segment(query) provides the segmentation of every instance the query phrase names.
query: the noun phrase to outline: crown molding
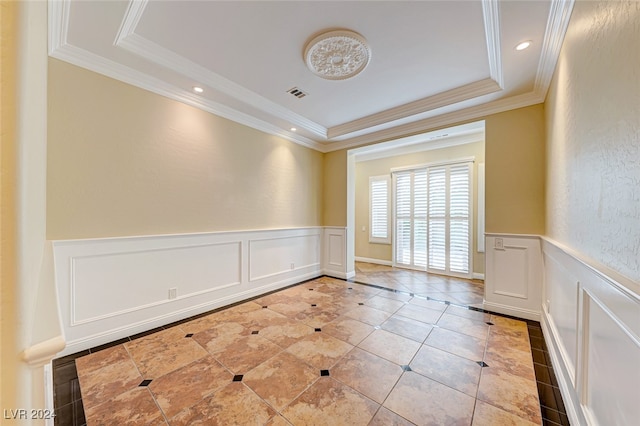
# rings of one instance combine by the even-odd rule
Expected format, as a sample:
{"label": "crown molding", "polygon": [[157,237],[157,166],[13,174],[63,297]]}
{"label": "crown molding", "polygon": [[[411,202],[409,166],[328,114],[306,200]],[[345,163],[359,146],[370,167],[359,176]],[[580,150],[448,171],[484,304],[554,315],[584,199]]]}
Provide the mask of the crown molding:
{"label": "crown molding", "polygon": [[205,85],[221,92],[237,100],[288,122],[295,126],[306,130],[322,140],[327,140],[327,129],[323,126],[298,114],[247,89],[170,50],[166,49],[134,32],[146,4],[145,0],[144,5],[131,6],[138,1],[131,1],[123,20],[117,37],[114,43],[117,47],[122,48],[150,61],[177,73],[190,78],[199,84]]}
{"label": "crown molding", "polygon": [[486,43],[487,43],[488,59],[491,79],[496,82],[500,89],[504,88],[503,72],[501,58],[500,16],[499,11],[499,4],[497,0],[483,0],[482,3]]}
{"label": "crown molding", "polygon": [[67,31],[69,23],[71,0],[48,0],[48,25],[49,29],[48,40],[48,49],[50,55],[57,49],[67,44]]}
{"label": "crown molding", "polygon": [[426,134],[419,135],[414,142],[405,143],[400,146],[391,147],[366,153],[356,154],[356,162],[369,161],[394,156],[405,155],[425,151],[446,148],[461,145],[480,142],[484,142],[484,128],[482,130],[467,134],[457,135],[439,139],[433,139]]}
{"label": "crown molding", "polygon": [[349,149],[375,143],[387,141],[396,138],[428,131],[438,128],[470,120],[480,119],[490,115],[537,104],[544,101],[544,97],[534,92],[528,93],[494,101],[480,105],[444,114],[376,132],[339,142],[327,143],[323,144],[325,153],[344,149]]}
{"label": "crown molding", "polygon": [[118,46],[125,38],[133,34],[145,10],[149,0],[130,0],[115,40],[114,41],[114,46]]}
{"label": "crown molding", "polygon": [[429,111],[435,109],[471,99],[501,90],[498,84],[492,78],[488,78],[465,85],[425,98],[412,102],[384,111],[343,124],[329,128],[328,135],[329,139],[350,134],[362,130]]}
{"label": "crown molding", "polygon": [[312,149],[321,150],[323,145],[315,141],[295,133],[285,131],[277,126],[213,101],[200,97],[187,90],[178,88],[157,78],[151,76],[72,45],[67,44],[59,47],[50,54],[53,57],[106,76],[160,95],[189,105],[266,133],[271,134]]}
{"label": "crown molding", "polygon": [[[314,140],[289,131],[263,120],[194,94],[188,89],[177,87],[154,77],[68,44],[67,39],[71,0],[49,0],[49,52],[50,56],[181,102],[236,122],[324,153],[344,149],[348,149],[421,133],[438,128],[544,102],[555,69],[575,0],[552,0],[533,91],[527,93],[376,131],[372,127],[501,90],[503,83],[500,49],[499,4],[497,0],[483,0],[482,4],[491,77],[461,87],[328,129],[258,95],[172,52],[165,49],[134,33],[149,0],[131,0],[114,44],[171,70],[242,101],[249,106],[293,124],[317,136]],[[367,129],[374,131],[331,143],[329,139]]]}
{"label": "crown molding", "polygon": [[541,94],[545,99],[554,72],[574,6],[574,0],[552,0],[546,28],[534,86],[534,92]]}
{"label": "crown molding", "polygon": [[346,123],[329,128],[327,135],[329,139],[349,134],[429,111],[441,107],[450,105],[499,91],[504,88],[503,72],[500,52],[501,48],[499,4],[497,0],[482,0],[483,16],[488,57],[489,70],[490,78],[478,81],[444,92],[374,114]]}

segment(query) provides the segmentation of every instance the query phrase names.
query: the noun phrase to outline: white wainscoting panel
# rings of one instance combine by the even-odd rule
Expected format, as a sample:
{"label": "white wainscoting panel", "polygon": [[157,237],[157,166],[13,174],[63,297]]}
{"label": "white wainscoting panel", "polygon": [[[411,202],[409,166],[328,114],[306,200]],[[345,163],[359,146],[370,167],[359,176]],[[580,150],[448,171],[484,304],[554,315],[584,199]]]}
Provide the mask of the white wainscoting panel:
{"label": "white wainscoting panel", "polygon": [[486,247],[485,298],[484,307],[489,310],[528,319],[539,320],[540,316],[542,285],[542,259],[540,245],[540,240],[538,236],[503,234],[486,234]]}
{"label": "white wainscoting panel", "polygon": [[346,228],[340,227],[325,227],[323,239],[324,250],[323,259],[323,267],[325,274],[335,277],[345,279],[351,278],[351,276],[347,276],[346,253]]}
{"label": "white wainscoting panel", "polygon": [[554,318],[554,325],[556,332],[563,344],[561,348],[563,358],[572,384],[575,384],[575,369],[577,364],[578,338],[577,332],[578,322],[579,281],[557,257],[549,256],[548,250],[544,250],[545,277],[544,296],[544,302],[547,309]]}
{"label": "white wainscoting panel", "polygon": [[[60,355],[65,355],[109,342],[312,278],[323,275],[323,239],[326,231],[321,227],[304,228],[116,238],[54,241],[54,259],[59,309],[62,319],[66,347]],[[331,267],[338,268],[345,264],[344,251],[337,252],[339,244],[333,241],[334,248],[330,250]]]}
{"label": "white wainscoting panel", "polygon": [[545,278],[543,293],[542,327],[571,424],[588,425],[635,425],[640,417],[640,295],[635,289],[637,283],[618,281],[583,259],[575,252],[547,238],[542,238]]}
{"label": "white wainscoting panel", "polygon": [[249,240],[249,252],[250,262],[249,281],[256,281],[287,273],[291,271],[314,267],[320,267],[321,233],[316,234],[286,237]]}
{"label": "white wainscoting panel", "polygon": [[71,258],[71,277],[72,315],[71,322],[73,326],[114,316],[156,304],[165,302],[168,298],[168,291],[172,288],[176,288],[176,296],[187,297],[217,290],[230,286],[241,284],[241,242],[237,241],[231,243],[199,245],[120,253],[109,253],[85,256],[75,256]]}

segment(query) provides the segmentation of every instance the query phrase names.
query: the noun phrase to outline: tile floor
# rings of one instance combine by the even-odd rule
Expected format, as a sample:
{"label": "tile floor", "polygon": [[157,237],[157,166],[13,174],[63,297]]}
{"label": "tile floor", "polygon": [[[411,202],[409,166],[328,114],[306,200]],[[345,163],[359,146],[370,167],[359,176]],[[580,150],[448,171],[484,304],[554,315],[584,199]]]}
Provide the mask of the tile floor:
{"label": "tile floor", "polygon": [[[291,425],[402,425],[445,424],[490,425],[569,424],[558,403],[544,342],[534,324],[428,299],[417,285],[422,279],[415,272],[413,280],[400,270],[395,284],[380,281],[376,284],[393,290],[323,277],[221,310],[54,361],[56,424],[119,425],[127,424],[164,425]],[[456,293],[473,293],[482,283],[465,283],[431,276],[427,287],[439,280],[438,292],[447,298],[446,287]],[[374,279],[376,265],[359,264],[356,280]],[[549,378],[547,383],[536,381],[537,373]]]}
{"label": "tile floor", "polygon": [[399,291],[412,293],[433,299],[468,306],[482,307],[484,292],[484,285],[482,280],[465,280],[438,275],[381,265],[360,262],[356,262],[356,276],[353,281],[381,286]]}

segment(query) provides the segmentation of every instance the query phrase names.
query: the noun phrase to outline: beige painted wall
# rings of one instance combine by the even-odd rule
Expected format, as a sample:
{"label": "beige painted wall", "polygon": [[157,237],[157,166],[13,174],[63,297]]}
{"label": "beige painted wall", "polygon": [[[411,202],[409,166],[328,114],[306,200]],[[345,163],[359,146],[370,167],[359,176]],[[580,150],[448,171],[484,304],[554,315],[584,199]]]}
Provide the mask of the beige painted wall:
{"label": "beige painted wall", "polygon": [[47,235],[49,239],[65,239],[310,226],[322,226],[323,154],[180,103],[54,59],[49,60],[49,112],[47,197]]}
{"label": "beige painted wall", "polygon": [[347,226],[347,150],[341,150],[324,154],[323,173],[323,224],[326,226],[338,226],[343,227]]}
{"label": "beige painted wall", "polygon": [[598,2],[576,2],[571,20],[545,106],[547,125],[547,235],[573,249],[582,255],[640,284],[640,2],[603,1]]}
{"label": "beige painted wall", "polygon": [[545,125],[543,104],[531,106],[485,117],[486,150],[486,233],[545,234]]}
{"label": "beige painted wall", "polygon": [[16,153],[17,149],[16,130],[17,121],[16,112],[17,99],[16,95],[17,41],[18,3],[2,1],[0,5],[0,165],[2,172],[0,176],[0,408],[17,407],[17,365],[19,352],[16,333],[17,305],[17,276],[16,235],[17,229],[16,206],[17,201],[16,186]]}
{"label": "beige painted wall", "polygon": [[[486,205],[486,232],[499,233],[544,234],[545,230],[545,122],[543,105],[539,104],[480,118],[485,120]],[[325,225],[346,226],[346,188],[346,149],[325,155],[325,176],[324,209]]]}
{"label": "beige painted wall", "polygon": [[427,151],[361,162],[356,162],[355,219],[355,256],[388,261],[392,261],[392,244],[369,243],[369,177],[373,176],[390,175],[392,168],[447,161],[471,157],[475,157],[474,172],[473,201],[473,218],[472,245],[474,249],[473,258],[473,272],[484,273],[484,253],[477,252],[477,196],[478,192],[477,183],[478,163],[485,163],[485,149],[483,141],[474,143]]}

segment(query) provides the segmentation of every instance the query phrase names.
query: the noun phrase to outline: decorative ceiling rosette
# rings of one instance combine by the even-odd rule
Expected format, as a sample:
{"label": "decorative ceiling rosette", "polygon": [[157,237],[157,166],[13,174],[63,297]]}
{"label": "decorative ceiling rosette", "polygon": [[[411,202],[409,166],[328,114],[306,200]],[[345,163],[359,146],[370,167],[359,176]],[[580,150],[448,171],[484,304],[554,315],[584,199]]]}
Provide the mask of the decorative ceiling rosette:
{"label": "decorative ceiling rosette", "polygon": [[332,80],[342,80],[350,78],[358,74],[365,69],[371,59],[371,52],[365,38],[353,31],[343,30],[336,30],[323,33],[311,40],[307,45],[304,52],[305,61],[309,69],[315,74],[322,78]]}

